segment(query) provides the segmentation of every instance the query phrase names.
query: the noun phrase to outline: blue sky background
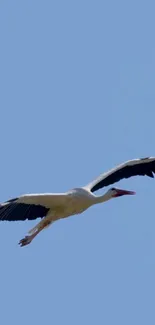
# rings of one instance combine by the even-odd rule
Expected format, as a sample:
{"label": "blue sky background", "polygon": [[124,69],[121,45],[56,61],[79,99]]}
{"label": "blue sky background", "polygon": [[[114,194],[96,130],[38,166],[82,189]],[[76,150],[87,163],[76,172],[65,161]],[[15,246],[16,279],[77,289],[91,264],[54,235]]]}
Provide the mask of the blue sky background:
{"label": "blue sky background", "polygon": [[[61,1],[19,1],[1,0],[0,5],[0,130],[0,146],[1,150],[0,171],[0,202],[24,193],[45,192],[62,192],[74,187],[85,185],[101,173],[128,159],[155,155],[155,44],[154,40],[155,22],[154,18],[155,6],[154,1],[90,1]],[[138,192],[135,197],[123,197],[92,208],[81,215],[57,222],[50,228],[39,235],[29,247],[21,248],[16,244],[36,222],[0,223],[0,307],[0,324],[58,324],[77,325],[82,324],[155,325],[155,180],[140,177],[122,181],[116,186]]]}

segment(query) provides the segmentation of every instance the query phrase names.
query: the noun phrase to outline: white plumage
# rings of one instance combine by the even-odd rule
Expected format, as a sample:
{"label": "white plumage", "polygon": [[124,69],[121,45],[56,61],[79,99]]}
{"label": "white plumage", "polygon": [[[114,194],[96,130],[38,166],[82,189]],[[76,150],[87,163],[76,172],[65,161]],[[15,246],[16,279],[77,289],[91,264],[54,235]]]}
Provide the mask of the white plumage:
{"label": "white plumage", "polygon": [[128,194],[131,195],[136,193],[131,191],[121,190],[116,188],[112,188],[103,195],[99,196],[95,196],[94,192],[104,187],[119,181],[124,178],[128,178],[132,176],[143,175],[154,177],[153,173],[155,173],[155,157],[150,157],[146,158],[138,159],[128,161],[120,165],[101,175],[95,180],[84,187],[72,189],[72,190],[65,193],[56,193],[34,194],[27,194],[14,199],[9,200],[0,205],[0,220],[2,221],[9,220],[7,221],[33,220],[39,218],[43,218],[34,228],[29,231],[29,235],[22,239],[19,243],[22,246],[28,245],[40,231],[49,226],[53,222],[59,219],[69,217],[69,216],[81,213],[93,205],[99,203],[107,201],[113,198]]}

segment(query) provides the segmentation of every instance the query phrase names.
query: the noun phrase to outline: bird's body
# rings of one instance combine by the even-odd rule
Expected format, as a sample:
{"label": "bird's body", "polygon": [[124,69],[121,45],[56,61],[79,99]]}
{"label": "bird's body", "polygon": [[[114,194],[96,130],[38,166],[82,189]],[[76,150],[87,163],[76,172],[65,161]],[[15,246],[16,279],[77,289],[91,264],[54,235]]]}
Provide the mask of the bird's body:
{"label": "bird's body", "polygon": [[132,176],[140,175],[154,177],[153,173],[155,173],[155,157],[137,159],[128,161],[105,173],[100,176],[95,180],[84,187],[72,189],[72,190],[65,193],[57,193],[31,194],[23,195],[17,198],[9,200],[0,205],[0,220],[3,221],[7,220],[12,221],[33,220],[41,217],[41,220],[34,228],[29,231],[29,235],[23,239],[18,243],[22,246],[29,244],[38,233],[57,220],[81,213],[93,205],[99,203],[105,202],[113,198],[128,194],[131,195],[136,193],[131,191],[121,190],[116,188],[112,188],[103,195],[99,196],[95,196],[94,192],[104,187],[114,183],[124,178],[128,178]]}

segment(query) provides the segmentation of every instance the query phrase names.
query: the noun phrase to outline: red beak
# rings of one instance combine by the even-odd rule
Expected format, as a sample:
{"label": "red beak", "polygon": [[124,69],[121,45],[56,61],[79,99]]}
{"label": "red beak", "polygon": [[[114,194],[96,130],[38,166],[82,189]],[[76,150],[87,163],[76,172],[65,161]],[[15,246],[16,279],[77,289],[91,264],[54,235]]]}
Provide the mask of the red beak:
{"label": "red beak", "polygon": [[137,194],[133,191],[130,191],[126,190],[116,189],[116,194],[113,196],[117,197],[125,195],[134,195]]}

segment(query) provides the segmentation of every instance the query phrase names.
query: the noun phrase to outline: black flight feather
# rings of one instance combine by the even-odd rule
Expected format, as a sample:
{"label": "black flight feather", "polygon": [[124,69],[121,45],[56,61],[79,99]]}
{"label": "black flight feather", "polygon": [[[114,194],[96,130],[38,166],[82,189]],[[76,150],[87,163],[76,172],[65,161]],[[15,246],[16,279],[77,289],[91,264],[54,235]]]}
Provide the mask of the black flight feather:
{"label": "black flight feather", "polygon": [[18,199],[12,199],[10,200],[4,204],[0,205],[0,221],[23,221],[28,219],[29,220],[34,220],[38,218],[42,218],[46,216],[49,210],[49,209],[44,206],[40,205],[29,204],[19,203],[15,201]]}

